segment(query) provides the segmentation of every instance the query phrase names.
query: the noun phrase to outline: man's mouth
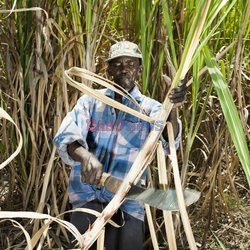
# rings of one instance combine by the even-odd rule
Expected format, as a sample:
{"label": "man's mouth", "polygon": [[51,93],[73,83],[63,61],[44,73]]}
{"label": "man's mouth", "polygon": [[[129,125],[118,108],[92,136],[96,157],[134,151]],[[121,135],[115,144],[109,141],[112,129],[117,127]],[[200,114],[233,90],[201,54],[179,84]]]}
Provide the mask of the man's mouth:
{"label": "man's mouth", "polygon": [[130,90],[134,83],[133,77],[131,75],[127,74],[122,74],[118,76],[117,76],[115,80],[115,82],[121,86],[121,87],[127,89],[125,90]]}
{"label": "man's mouth", "polygon": [[118,75],[118,79],[131,79],[131,76],[127,74],[123,74],[119,76]]}

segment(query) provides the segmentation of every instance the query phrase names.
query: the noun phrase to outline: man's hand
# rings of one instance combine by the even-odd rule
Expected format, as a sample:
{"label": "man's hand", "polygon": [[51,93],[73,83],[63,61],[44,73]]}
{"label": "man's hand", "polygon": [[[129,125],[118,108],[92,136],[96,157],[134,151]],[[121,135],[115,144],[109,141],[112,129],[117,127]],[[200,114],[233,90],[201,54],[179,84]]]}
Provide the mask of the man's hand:
{"label": "man's hand", "polygon": [[187,89],[186,82],[182,81],[179,86],[171,91],[169,95],[170,102],[174,104],[174,108],[181,106],[184,102],[185,101],[186,91]]}
{"label": "man's hand", "polygon": [[[186,87],[186,82],[185,80],[181,82],[177,88],[173,89],[169,95],[170,102],[174,104],[174,105],[171,111],[167,120],[172,123],[173,128],[174,132],[175,139],[179,131],[179,129],[177,117],[177,107],[181,106],[184,103],[186,94],[187,86]],[[168,76],[164,75],[162,75],[162,79],[164,80],[168,87],[169,89],[172,83],[171,80]],[[163,135],[166,140],[168,138],[168,134],[167,127],[165,127],[163,131]]]}
{"label": "man's hand", "polygon": [[81,163],[81,181],[94,185],[98,185],[100,181],[103,171],[103,166],[95,156],[84,148],[83,146],[76,141],[75,141],[68,146],[68,153],[72,159]]}
{"label": "man's hand", "polygon": [[[184,81],[181,81],[178,87],[173,89],[169,95],[170,101],[174,104],[173,108],[176,108],[180,106],[184,103],[186,94],[187,87],[186,82],[186,80],[182,80]],[[162,75],[162,79],[164,80],[168,87],[168,89],[170,88],[172,83],[171,79],[167,76],[166,75]]]}
{"label": "man's hand", "polygon": [[84,156],[81,162],[82,169],[81,170],[81,178],[82,182],[85,182],[94,185],[98,185],[100,181],[103,171],[103,167],[101,163],[99,161],[93,154],[88,152],[90,154],[87,154],[85,158]]}

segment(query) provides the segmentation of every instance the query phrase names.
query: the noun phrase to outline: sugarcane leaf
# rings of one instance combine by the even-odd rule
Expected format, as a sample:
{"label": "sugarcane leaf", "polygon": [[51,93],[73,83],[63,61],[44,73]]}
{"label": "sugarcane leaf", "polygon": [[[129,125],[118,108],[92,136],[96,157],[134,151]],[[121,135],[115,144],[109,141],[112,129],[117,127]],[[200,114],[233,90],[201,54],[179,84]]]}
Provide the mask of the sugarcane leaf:
{"label": "sugarcane leaf", "polygon": [[250,157],[247,145],[246,138],[244,134],[242,125],[235,105],[231,93],[224,77],[223,76],[215,59],[212,55],[210,51],[206,45],[203,50],[206,62],[210,76],[211,76],[212,82],[219,98],[223,113],[226,121],[233,141],[239,157],[241,163],[247,179],[248,183],[250,187]]}

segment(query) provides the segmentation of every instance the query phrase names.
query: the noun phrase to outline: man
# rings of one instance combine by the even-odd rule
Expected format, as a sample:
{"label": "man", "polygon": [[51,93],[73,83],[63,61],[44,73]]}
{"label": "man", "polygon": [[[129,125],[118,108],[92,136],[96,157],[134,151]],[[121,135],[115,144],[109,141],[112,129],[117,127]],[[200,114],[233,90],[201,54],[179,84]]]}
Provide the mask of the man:
{"label": "man", "polygon": [[[69,185],[69,197],[70,201],[74,207],[81,207],[90,208],[101,212],[114,195],[103,187],[98,185],[103,171],[107,172],[116,177],[122,179],[126,176],[136,158],[139,151],[151,130],[156,129],[155,124],[151,124],[129,114],[115,109],[114,108],[84,94],[78,101],[75,107],[67,115],[64,119],[54,140],[61,158],[72,167]],[[143,69],[141,52],[136,44],[126,41],[122,41],[111,46],[108,61],[108,74],[112,77],[114,82],[130,93],[133,98],[137,101],[140,107],[122,96],[108,89],[99,90],[107,96],[125,105],[138,111],[143,110],[148,116],[154,116],[160,111],[161,107],[160,103],[141,94],[135,83],[138,80]],[[105,235],[105,246],[107,250],[121,250],[125,249],[136,250],[142,249],[144,234],[144,206],[133,200],[126,200],[119,211],[113,216],[114,220],[124,225],[117,229],[109,225],[106,226]],[[84,213],[76,212],[72,214],[71,221],[78,229],[82,234],[86,231],[90,224],[94,222],[95,217]],[[181,135],[181,123],[177,119],[176,110],[174,107],[169,116],[169,121],[173,124],[174,132],[176,139],[176,146],[178,147]],[[184,101],[186,85],[183,85],[171,92],[170,99],[173,103],[180,103]],[[168,150],[167,133],[165,128],[161,138],[166,153]],[[146,182],[146,171],[142,176],[139,185]]]}

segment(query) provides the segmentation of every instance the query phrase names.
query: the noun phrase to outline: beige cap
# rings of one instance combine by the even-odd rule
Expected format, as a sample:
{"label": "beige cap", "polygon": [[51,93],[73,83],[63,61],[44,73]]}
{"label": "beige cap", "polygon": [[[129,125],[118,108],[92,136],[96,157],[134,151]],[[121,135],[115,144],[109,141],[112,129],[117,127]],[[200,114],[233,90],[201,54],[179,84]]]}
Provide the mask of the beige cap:
{"label": "beige cap", "polygon": [[140,50],[138,46],[134,43],[127,41],[120,41],[122,42],[118,42],[111,46],[110,49],[108,57],[107,62],[115,58],[123,56],[128,56],[142,59],[142,55]]}

